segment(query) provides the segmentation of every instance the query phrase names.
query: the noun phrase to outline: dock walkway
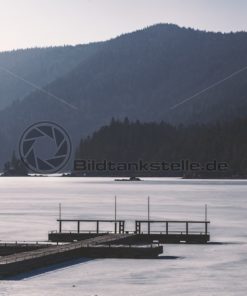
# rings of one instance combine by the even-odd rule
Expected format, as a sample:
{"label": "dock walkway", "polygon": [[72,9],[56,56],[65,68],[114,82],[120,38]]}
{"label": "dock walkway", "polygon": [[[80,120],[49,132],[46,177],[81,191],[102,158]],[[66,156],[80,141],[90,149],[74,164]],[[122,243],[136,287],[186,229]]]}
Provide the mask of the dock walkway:
{"label": "dock walkway", "polygon": [[110,244],[116,241],[120,241],[122,239],[128,238],[133,235],[129,234],[109,234],[101,236],[92,238],[77,242],[66,244],[55,246],[50,246],[46,248],[43,248],[26,252],[19,253],[10,255],[0,258],[0,265],[5,264],[7,264],[19,261],[24,261],[30,259],[52,255],[60,253],[64,253],[69,251],[87,247],[90,247],[103,244]]}
{"label": "dock walkway", "polygon": [[[20,253],[5,256],[0,258],[0,278],[11,276],[25,272],[29,272],[35,269],[48,266],[55,264],[60,263],[74,259],[85,258],[156,258],[159,254],[163,253],[163,246],[148,246],[142,247],[121,245],[121,240],[130,238],[133,234],[108,234],[73,243],[47,247]],[[118,246],[112,246],[111,244],[115,243],[118,242]]]}

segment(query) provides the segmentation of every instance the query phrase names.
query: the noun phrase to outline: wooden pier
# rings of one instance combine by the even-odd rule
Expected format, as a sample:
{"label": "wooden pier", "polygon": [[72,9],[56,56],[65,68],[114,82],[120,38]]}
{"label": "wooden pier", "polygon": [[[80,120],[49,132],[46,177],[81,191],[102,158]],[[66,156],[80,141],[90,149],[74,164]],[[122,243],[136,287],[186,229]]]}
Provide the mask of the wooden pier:
{"label": "wooden pier", "polygon": [[131,245],[127,246],[119,245],[122,240],[129,238],[133,235],[129,234],[108,234],[73,243],[46,247],[42,247],[37,249],[19,253],[17,253],[6,256],[0,258],[0,278],[11,276],[25,272],[29,272],[35,269],[48,266],[66,261],[85,257],[90,258],[156,258],[159,254],[163,253],[163,246],[148,246],[144,247],[132,246]]}
{"label": "wooden pier", "polygon": [[[210,239],[210,235],[208,229],[209,221],[173,220],[136,220],[134,223],[134,229],[126,231],[125,227],[126,223],[125,220],[109,220],[85,219],[81,220],[75,219],[58,219],[59,226],[59,230],[50,232],[48,236],[48,239],[53,242],[69,242],[78,241],[90,238],[97,237],[113,232],[113,233],[118,235],[127,233],[132,235],[122,240],[122,244],[149,244],[154,241],[158,241],[161,243],[191,243],[206,244]],[[89,231],[80,228],[82,223],[93,223],[96,225],[94,231]],[[63,225],[68,222],[77,224],[77,229],[68,231],[63,230]],[[114,231],[106,230],[100,228],[100,223],[109,223],[114,224]]]}
{"label": "wooden pier", "polygon": [[[116,202],[115,197],[115,219],[61,219],[61,205],[58,223],[58,230],[49,232],[47,244],[31,243],[0,243],[0,279],[26,272],[30,272],[36,269],[50,266],[58,263],[62,263],[73,259],[86,258],[156,258],[163,253],[163,248],[160,244],[178,243],[199,244],[206,244],[210,239],[210,234],[208,230],[209,222],[205,210],[205,221],[191,220],[154,220],[150,219],[149,197],[148,200],[148,219],[144,220],[127,221],[122,219],[117,219]],[[69,223],[73,225],[73,230],[67,230]],[[87,231],[87,227],[91,229]]]}
{"label": "wooden pier", "polygon": [[1,257],[18,253],[25,252],[42,249],[52,246],[53,245],[49,242],[42,242],[44,243],[36,242],[19,242],[15,241],[17,242],[10,242],[0,243],[0,255]]}

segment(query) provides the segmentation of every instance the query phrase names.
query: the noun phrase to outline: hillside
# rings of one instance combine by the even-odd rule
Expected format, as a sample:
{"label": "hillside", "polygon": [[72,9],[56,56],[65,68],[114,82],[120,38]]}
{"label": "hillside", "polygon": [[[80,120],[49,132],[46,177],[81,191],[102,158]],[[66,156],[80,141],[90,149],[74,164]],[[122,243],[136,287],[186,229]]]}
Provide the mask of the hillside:
{"label": "hillside", "polygon": [[[126,176],[130,175],[167,176],[183,176],[184,174],[190,176],[205,176],[209,178],[218,177],[247,177],[247,161],[246,154],[247,146],[246,131],[247,119],[243,120],[236,120],[222,124],[213,124],[207,125],[197,124],[186,126],[173,126],[163,122],[159,123],[151,123],[131,122],[127,119],[120,121],[113,119],[110,124],[101,128],[88,137],[81,140],[76,153],[76,159],[95,161],[101,163],[100,170],[86,170],[82,172],[91,175],[121,175]],[[150,165],[137,171],[133,165],[130,171],[122,169],[118,171],[113,169],[102,170],[104,160],[114,163],[116,169],[119,163],[138,163],[141,161]],[[205,168],[204,169],[192,170],[182,169],[177,166],[171,167],[172,163],[180,164],[183,160],[189,163],[197,163]],[[157,164],[163,162],[167,163],[163,171],[161,165],[152,168],[151,164]],[[219,163],[225,164],[219,169]],[[210,164],[207,170],[206,164]],[[212,164],[216,161],[217,165]]]}
{"label": "hillside", "polygon": [[[44,86],[71,71],[76,66],[95,52],[100,46],[100,44],[91,44],[87,45],[41,48],[37,48],[18,50],[7,52],[0,52],[0,110],[12,104],[14,101],[22,99],[35,89],[23,81],[22,79],[26,80],[40,87]],[[20,76],[20,80],[15,76]]]}
{"label": "hillside", "polygon": [[76,110],[47,95],[37,91],[30,94],[21,101],[6,109],[0,113],[0,133],[6,139],[1,149],[1,157],[5,159],[4,151],[10,151],[18,144],[18,140],[24,128],[34,122],[41,120],[51,120],[63,125],[68,130],[75,146],[81,136],[89,134],[107,122],[113,117],[122,119],[126,116],[132,120],[138,119],[143,122],[163,120],[172,124],[208,123],[218,121],[224,121],[247,116],[247,71],[242,72],[221,84],[175,109],[170,108],[176,104],[215,83],[247,65],[247,33],[242,32],[226,34],[197,31],[190,29],[180,28],[174,25],[157,25],[133,33],[127,34],[106,42],[93,54],[88,56],[64,76],[46,85],[47,90],[58,97],[76,106]]}

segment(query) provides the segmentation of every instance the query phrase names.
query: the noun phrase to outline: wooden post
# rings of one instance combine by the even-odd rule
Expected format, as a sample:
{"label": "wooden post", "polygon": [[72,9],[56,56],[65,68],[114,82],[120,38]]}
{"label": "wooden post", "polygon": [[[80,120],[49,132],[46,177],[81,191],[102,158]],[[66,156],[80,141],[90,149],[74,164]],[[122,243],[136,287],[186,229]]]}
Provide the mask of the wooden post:
{"label": "wooden post", "polygon": [[150,221],[148,221],[148,234],[150,234]]}
{"label": "wooden post", "polygon": [[96,221],[96,232],[98,235],[99,231],[99,221]]}
{"label": "wooden post", "polygon": [[186,234],[188,237],[189,229],[189,224],[190,223],[186,222]]}
{"label": "wooden post", "polygon": [[169,232],[168,225],[168,221],[166,221],[166,235],[168,235],[168,230]]}
{"label": "wooden post", "polygon": [[140,234],[141,232],[141,222],[139,221],[134,222],[136,223],[136,225],[135,230],[136,234]]}
{"label": "wooden post", "polygon": [[148,234],[150,234],[150,198],[148,195]]}
{"label": "wooden post", "polygon": [[209,223],[205,222],[205,234],[206,236],[208,231],[207,230],[207,224]]}
{"label": "wooden post", "polygon": [[59,233],[63,232],[62,231],[62,227],[61,214],[61,203],[59,203]]}
{"label": "wooden post", "polygon": [[114,212],[115,224],[115,229],[114,230],[116,231],[114,231],[116,235],[117,231],[117,220],[116,222],[117,218],[117,199],[115,195],[115,208]]}
{"label": "wooden post", "polygon": [[77,224],[77,232],[80,233],[80,221],[78,219]]}
{"label": "wooden post", "polygon": [[119,224],[119,233],[125,233],[125,221],[120,221]]}
{"label": "wooden post", "polygon": [[59,203],[59,220],[61,220],[61,203]]}

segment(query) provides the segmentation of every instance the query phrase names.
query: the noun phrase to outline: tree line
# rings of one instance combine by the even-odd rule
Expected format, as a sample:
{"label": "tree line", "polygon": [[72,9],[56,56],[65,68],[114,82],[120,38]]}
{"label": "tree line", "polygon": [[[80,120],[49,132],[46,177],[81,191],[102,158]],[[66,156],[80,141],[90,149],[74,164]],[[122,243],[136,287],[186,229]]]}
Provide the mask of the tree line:
{"label": "tree line", "polygon": [[[199,172],[191,174],[190,172],[179,172],[175,173],[167,172],[146,173],[146,175],[181,175],[187,177],[243,177],[247,176],[247,119],[239,119],[231,122],[210,124],[212,125],[196,124],[188,126],[173,126],[164,122],[156,123],[152,122],[148,123],[142,123],[138,121],[130,121],[126,117],[123,121],[114,119],[106,126],[104,126],[90,136],[81,140],[76,152],[76,159],[83,159],[100,161],[105,160],[116,162],[137,162],[141,159],[150,162],[164,161],[171,162],[178,162],[182,160],[187,160],[191,162],[207,163],[214,161],[228,163],[228,169],[223,173]],[[98,173],[101,174],[111,174],[110,172]]]}

